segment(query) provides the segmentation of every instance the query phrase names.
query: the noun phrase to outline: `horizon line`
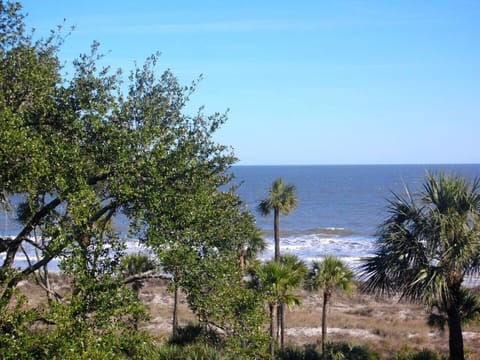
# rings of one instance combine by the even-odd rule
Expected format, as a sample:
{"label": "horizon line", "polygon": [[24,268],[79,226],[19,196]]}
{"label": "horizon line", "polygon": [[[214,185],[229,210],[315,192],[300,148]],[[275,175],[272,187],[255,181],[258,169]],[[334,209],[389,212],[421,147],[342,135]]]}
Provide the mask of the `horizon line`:
{"label": "horizon line", "polygon": [[282,166],[445,166],[468,165],[480,165],[480,162],[460,162],[456,163],[450,162],[445,163],[322,163],[302,163],[294,164],[296,163],[274,164],[244,164],[238,163],[231,165],[234,166]]}

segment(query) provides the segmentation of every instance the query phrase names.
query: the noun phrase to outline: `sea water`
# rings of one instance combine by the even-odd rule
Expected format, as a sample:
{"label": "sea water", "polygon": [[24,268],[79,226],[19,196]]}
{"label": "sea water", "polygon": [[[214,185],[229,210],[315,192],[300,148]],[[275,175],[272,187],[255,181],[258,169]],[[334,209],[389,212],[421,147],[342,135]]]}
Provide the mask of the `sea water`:
{"label": "sea water", "polygon": [[[256,209],[259,202],[268,196],[268,190],[274,180],[280,178],[295,186],[299,204],[289,216],[280,216],[281,242],[281,253],[291,253],[297,255],[306,262],[320,259],[326,255],[334,255],[355,266],[361,258],[375,254],[375,232],[380,223],[388,216],[387,208],[392,192],[405,195],[407,187],[412,193],[421,190],[427,172],[435,174],[442,172],[463,176],[470,180],[480,176],[480,165],[379,165],[325,166],[233,166],[232,171],[235,176],[234,183],[238,185],[237,191],[247,207],[255,216],[258,227],[263,231],[267,244],[267,249],[259,256],[262,260],[273,258],[273,215],[263,217]],[[15,236],[20,231],[20,225],[15,221],[14,214],[1,210],[0,215],[0,236]],[[115,221],[115,228],[125,237],[128,233],[128,219],[119,215]],[[127,239],[128,252],[133,252],[146,250],[134,239]],[[20,253],[16,258],[16,266],[26,266],[26,256]],[[20,197],[10,199],[14,204],[20,201]],[[1,262],[5,254],[0,254]],[[55,260],[51,267],[56,268]],[[30,257],[35,255],[30,251]]]}
{"label": "sea water", "polygon": [[247,207],[255,214],[258,227],[264,232],[268,247],[260,257],[266,259],[273,258],[273,215],[262,217],[256,209],[260,201],[268,196],[269,187],[276,178],[281,178],[286,182],[295,186],[298,198],[298,206],[289,216],[280,216],[281,239],[280,243],[281,253],[292,253],[307,262],[320,259],[326,255],[331,255],[342,258],[346,262],[355,266],[361,258],[372,256],[376,250],[375,235],[379,225],[388,217],[388,199],[392,198],[393,193],[404,195],[409,191],[413,193],[421,191],[427,173],[437,174],[441,172],[463,176],[470,180],[480,176],[480,165],[355,165],[349,166],[237,166],[232,169],[239,185],[238,192],[246,203]]}

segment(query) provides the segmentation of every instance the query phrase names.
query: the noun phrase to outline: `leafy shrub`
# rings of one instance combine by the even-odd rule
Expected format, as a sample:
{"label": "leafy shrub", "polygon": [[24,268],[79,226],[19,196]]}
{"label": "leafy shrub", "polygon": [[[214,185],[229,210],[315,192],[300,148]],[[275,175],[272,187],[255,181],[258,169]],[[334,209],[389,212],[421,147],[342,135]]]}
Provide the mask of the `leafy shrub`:
{"label": "leafy shrub", "polygon": [[183,346],[167,344],[160,348],[157,354],[155,359],[162,360],[219,360],[223,358],[219,350],[212,346],[204,343],[196,343],[194,344],[190,344]]}
{"label": "leafy shrub", "polygon": [[322,357],[320,353],[316,351],[314,347],[307,346],[303,349],[296,347],[292,346],[288,346],[283,349],[279,350],[276,355],[276,358],[280,360],[320,360]]}
{"label": "leafy shrub", "polygon": [[326,359],[331,360],[339,360],[343,359],[354,360],[379,360],[380,358],[378,354],[366,346],[354,345],[347,343],[328,343],[326,349],[327,354]]}
{"label": "leafy shrub", "polygon": [[277,353],[277,358],[283,360],[318,360],[322,359],[329,360],[379,360],[379,355],[365,346],[353,345],[346,343],[329,343],[326,347],[326,355],[323,359],[321,352],[317,351],[314,347],[306,346],[304,350],[297,347],[287,347]]}
{"label": "leafy shrub", "polygon": [[190,323],[186,325],[178,328],[176,336],[170,339],[169,343],[173,345],[185,345],[197,343],[204,343],[212,345],[218,345],[221,343],[221,339],[219,337],[214,331],[208,330],[200,324]]}
{"label": "leafy shrub", "polygon": [[396,353],[392,356],[391,360],[441,360],[446,359],[438,353],[434,351],[427,349],[420,350],[420,351],[412,349],[408,347],[403,347],[400,351]]}

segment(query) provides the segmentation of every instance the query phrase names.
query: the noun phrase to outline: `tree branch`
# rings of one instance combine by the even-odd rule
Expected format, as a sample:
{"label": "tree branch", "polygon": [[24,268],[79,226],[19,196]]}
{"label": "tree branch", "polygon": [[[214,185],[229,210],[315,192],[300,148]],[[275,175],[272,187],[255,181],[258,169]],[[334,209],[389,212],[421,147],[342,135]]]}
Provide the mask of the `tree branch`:
{"label": "tree branch", "polygon": [[25,225],[21,231],[9,245],[7,250],[7,254],[2,267],[4,269],[12,267],[14,260],[20,244],[34,228],[42,218],[58,206],[61,202],[60,198],[57,197],[51,201],[33,215]]}
{"label": "tree branch", "polygon": [[171,281],[172,281],[173,277],[169,274],[163,273],[161,274],[154,270],[152,270],[146,272],[128,277],[124,280],[124,284],[128,284],[137,281],[148,279],[153,279],[153,278],[166,280]]}

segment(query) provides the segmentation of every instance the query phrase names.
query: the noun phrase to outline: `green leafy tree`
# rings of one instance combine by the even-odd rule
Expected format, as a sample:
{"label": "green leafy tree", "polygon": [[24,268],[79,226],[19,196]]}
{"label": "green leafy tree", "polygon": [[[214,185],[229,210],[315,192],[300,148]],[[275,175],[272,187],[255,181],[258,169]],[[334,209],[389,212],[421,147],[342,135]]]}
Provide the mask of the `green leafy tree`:
{"label": "green leafy tree", "polygon": [[286,184],[281,178],[277,178],[273,183],[269,191],[269,196],[261,201],[258,205],[257,210],[264,216],[268,216],[273,210],[274,220],[274,234],[275,256],[275,261],[280,261],[280,220],[279,222],[280,215],[288,215],[296,208],[298,201],[295,186],[291,184]]}
{"label": "green leafy tree", "polygon": [[[93,43],[91,50],[74,61],[74,72],[67,78],[63,77],[58,54],[63,41],[60,31],[54,31],[50,37],[34,41],[25,28],[20,4],[0,2],[0,119],[0,156],[2,167],[0,181],[3,204],[13,211],[19,210],[13,196],[20,197],[25,217],[22,228],[13,238],[0,238],[0,252],[5,256],[0,268],[0,308],[6,309],[18,282],[57,258],[63,271],[72,277],[73,291],[71,299],[58,307],[69,314],[58,318],[81,330],[83,323],[98,331],[123,322],[138,304],[128,291],[120,267],[125,248],[124,235],[116,232],[112,224],[115,216],[122,212],[130,222],[129,232],[151,247],[174,275],[178,275],[178,284],[187,295],[191,306],[203,322],[228,328],[230,333],[241,331],[253,334],[261,319],[254,313],[255,297],[242,301],[241,290],[245,288],[238,264],[238,250],[255,232],[253,219],[233,191],[220,191],[229,181],[228,169],[236,161],[231,151],[213,140],[213,134],[226,120],[226,114],[205,115],[202,108],[194,115],[185,114],[184,109],[197,85],[181,86],[170,70],[157,75],[157,53],[148,58],[143,66],[134,68],[124,86],[121,72],[97,65],[103,58],[98,43]],[[26,244],[36,247],[40,256],[23,269],[14,268],[15,258]],[[251,310],[245,312],[251,321],[236,322],[232,309],[243,306]],[[228,307],[217,308],[221,295],[229,297]],[[31,242],[33,233],[38,233],[45,242]],[[171,250],[173,255],[184,254],[185,258],[167,257]]]}
{"label": "green leafy tree", "polygon": [[143,208],[146,221],[142,231],[148,244],[154,249],[164,268],[173,278],[172,290],[181,289],[186,296],[189,306],[194,312],[203,326],[221,331],[227,339],[226,343],[245,354],[257,351],[261,352],[262,336],[259,330],[263,321],[261,306],[261,299],[245,287],[242,270],[238,260],[238,250],[259,230],[255,228],[252,215],[246,212],[238,196],[229,191],[219,192],[216,183],[208,184],[205,180],[205,176],[199,175],[197,179],[200,190],[192,193],[173,194],[170,200],[178,204],[168,216],[159,217],[154,209]]}
{"label": "green leafy tree", "polygon": [[316,291],[323,290],[322,320],[322,353],[325,354],[325,349],[327,334],[327,307],[335,289],[339,289],[348,293],[353,291],[355,289],[354,276],[353,272],[339,259],[333,256],[327,256],[320,262],[313,262],[311,268],[306,277],[305,285],[307,289]]}
{"label": "green leafy tree", "polygon": [[450,359],[455,360],[464,360],[462,328],[462,305],[465,301],[467,292],[462,288],[462,283],[468,275],[478,274],[480,268],[479,264],[480,254],[480,209],[479,178],[469,183],[462,177],[449,176],[444,174],[436,176],[429,174],[425,180],[423,190],[415,196],[408,193],[406,198],[394,194],[389,207],[390,216],[384,221],[379,230],[378,250],[375,256],[366,260],[363,269],[366,290],[382,294],[399,292],[403,298],[436,307],[446,317],[449,333]]}

